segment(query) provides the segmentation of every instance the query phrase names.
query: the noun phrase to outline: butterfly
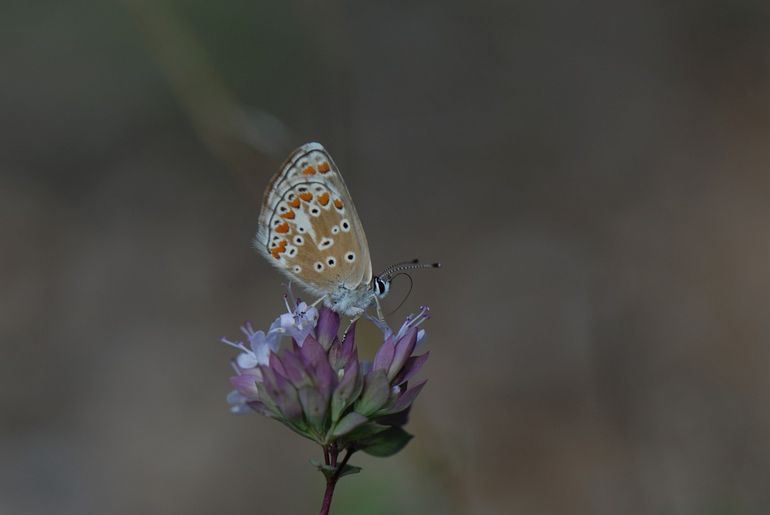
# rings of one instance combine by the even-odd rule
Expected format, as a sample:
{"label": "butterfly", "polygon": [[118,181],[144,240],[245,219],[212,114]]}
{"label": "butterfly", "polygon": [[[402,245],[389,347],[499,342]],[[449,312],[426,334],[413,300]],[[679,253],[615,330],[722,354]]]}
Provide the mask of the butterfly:
{"label": "butterfly", "polygon": [[348,190],[336,164],[321,144],[313,142],[303,145],[291,153],[279,171],[270,181],[264,196],[254,245],[261,254],[292,281],[298,283],[334,311],[357,319],[375,302],[379,320],[384,320],[379,301],[388,294],[391,281],[396,274],[411,268],[438,267],[438,264],[421,264],[416,260],[390,266],[377,276],[373,276],[370,253],[365,233]]}

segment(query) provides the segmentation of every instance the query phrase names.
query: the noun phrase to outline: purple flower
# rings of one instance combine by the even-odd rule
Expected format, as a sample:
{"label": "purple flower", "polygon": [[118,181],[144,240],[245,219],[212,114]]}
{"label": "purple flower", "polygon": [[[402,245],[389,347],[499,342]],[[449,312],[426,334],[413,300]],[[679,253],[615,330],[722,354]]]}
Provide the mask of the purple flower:
{"label": "purple flower", "polygon": [[248,346],[240,341],[221,340],[240,351],[233,364],[236,373],[230,380],[235,390],[227,396],[233,412],[255,411],[278,420],[296,432],[326,447],[346,448],[351,452],[360,450],[379,456],[392,454],[403,448],[411,436],[400,428],[406,423],[413,402],[426,382],[412,386],[408,383],[417,374],[428,358],[428,353],[413,354],[426,333],[419,326],[428,319],[428,308],[423,308],[414,316],[410,315],[395,334],[384,322],[376,324],[383,330],[384,339],[371,362],[360,361],[356,343],[356,323],[351,324],[340,338],[339,332],[340,316],[326,307],[318,309],[299,301],[294,308],[279,316],[266,332],[256,331],[248,323],[241,328],[248,341]]}
{"label": "purple flower", "polygon": [[[404,336],[409,329],[417,327],[430,318],[429,311],[431,310],[426,306],[421,306],[418,315],[409,315],[398,331],[396,338],[400,338]],[[419,329],[417,336],[417,343],[420,343],[423,339],[425,335],[425,329]]]}
{"label": "purple flower", "polygon": [[245,335],[249,344],[248,348],[241,340],[232,341],[224,337],[220,338],[222,342],[238,349],[241,351],[234,360],[240,369],[246,369],[253,368],[261,364],[266,364],[271,350],[277,350],[282,334],[279,325],[276,320],[271,326],[267,333],[260,331],[255,331],[249,321],[240,328]]}
{"label": "purple flower", "polygon": [[317,340],[327,352],[331,346],[337,339],[337,333],[339,328],[340,322],[339,314],[329,309],[322,308],[319,315],[316,327],[315,326]]}
{"label": "purple flower", "polygon": [[281,331],[290,336],[301,346],[304,342],[307,336],[313,331],[319,316],[318,311],[315,307],[309,307],[305,302],[298,302],[294,310],[292,310],[287,306],[288,312],[280,316],[276,321],[279,325]]}
{"label": "purple flower", "polygon": [[[232,341],[224,337],[220,338],[222,342],[236,348],[241,351],[235,359],[237,366],[241,369],[249,369],[268,364],[270,352],[277,350],[282,337],[286,335],[290,336],[301,346],[309,334],[314,330],[318,317],[318,310],[314,307],[309,307],[303,302],[298,302],[294,310],[290,309],[287,304],[287,312],[275,319],[267,332],[255,331],[249,321],[240,328],[249,342],[248,348],[241,340]],[[327,321],[326,326],[331,325]],[[337,316],[337,326],[339,321]],[[332,329],[336,332],[336,327]]]}

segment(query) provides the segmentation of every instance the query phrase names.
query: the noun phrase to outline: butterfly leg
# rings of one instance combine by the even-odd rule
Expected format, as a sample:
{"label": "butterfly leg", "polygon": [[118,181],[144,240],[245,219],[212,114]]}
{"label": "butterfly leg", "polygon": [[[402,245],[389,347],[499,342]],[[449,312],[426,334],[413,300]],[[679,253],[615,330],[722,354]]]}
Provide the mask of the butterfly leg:
{"label": "butterfly leg", "polygon": [[313,303],[311,306],[311,307],[315,307],[319,305],[326,297],[327,296],[322,296],[314,302]]}
{"label": "butterfly leg", "polygon": [[377,315],[380,321],[384,322],[385,320],[381,305],[378,297],[374,297],[376,307]]}

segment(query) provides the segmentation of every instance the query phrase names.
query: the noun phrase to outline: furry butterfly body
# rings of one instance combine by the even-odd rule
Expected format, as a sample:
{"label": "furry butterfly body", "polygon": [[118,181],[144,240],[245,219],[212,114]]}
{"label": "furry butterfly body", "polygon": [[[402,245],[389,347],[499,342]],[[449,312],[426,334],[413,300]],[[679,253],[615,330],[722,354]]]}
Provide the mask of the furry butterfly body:
{"label": "furry butterfly body", "polygon": [[326,305],[337,312],[354,317],[361,316],[378,295],[384,295],[387,289],[382,282],[373,281],[371,259],[364,231],[347,188],[337,167],[324,147],[318,143],[307,143],[293,152],[269,184],[264,197],[254,245],[265,258],[287,276],[323,300]]}

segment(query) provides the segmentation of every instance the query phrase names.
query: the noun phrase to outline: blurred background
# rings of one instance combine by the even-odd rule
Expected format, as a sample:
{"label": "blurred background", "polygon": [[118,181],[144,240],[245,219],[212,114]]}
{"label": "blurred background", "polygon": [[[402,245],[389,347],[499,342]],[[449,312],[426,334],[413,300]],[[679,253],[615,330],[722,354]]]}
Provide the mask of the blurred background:
{"label": "blurred background", "polygon": [[[227,413],[231,350],[217,341],[224,334],[235,338],[244,319],[265,327],[282,309],[282,279],[251,247],[263,189],[290,149],[315,139],[331,150],[347,181],[370,241],[375,271],[402,259],[442,260],[443,270],[415,273],[415,288],[405,306],[389,318],[394,325],[421,303],[429,304],[427,386],[407,428],[417,436],[402,454],[386,460],[355,456],[365,473],[341,481],[332,511],[337,514],[636,514],[733,515],[770,513],[770,5],[764,0],[642,2],[525,0],[352,2],[155,0],[112,2],[7,0],[0,5],[0,285],[0,514],[317,514],[323,479],[307,462],[320,451],[269,419]],[[409,284],[397,284],[385,307],[394,309]]]}

